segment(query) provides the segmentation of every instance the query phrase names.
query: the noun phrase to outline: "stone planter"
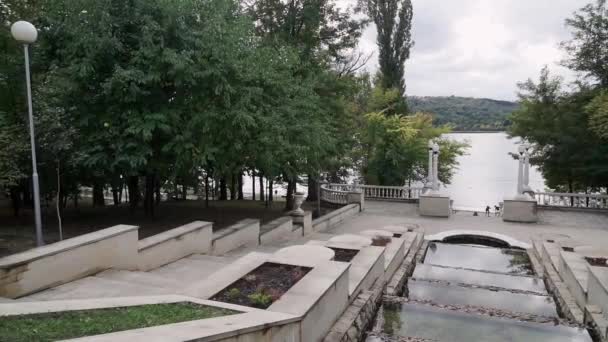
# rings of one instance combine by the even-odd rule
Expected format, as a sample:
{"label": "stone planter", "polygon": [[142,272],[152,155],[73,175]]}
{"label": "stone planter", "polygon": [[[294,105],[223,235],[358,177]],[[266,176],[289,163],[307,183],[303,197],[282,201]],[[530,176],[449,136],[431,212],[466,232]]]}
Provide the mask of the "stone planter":
{"label": "stone planter", "polygon": [[296,193],[294,196],[294,208],[292,212],[294,214],[300,215],[304,215],[304,210],[303,210],[300,208],[305,199],[305,195],[301,193]]}

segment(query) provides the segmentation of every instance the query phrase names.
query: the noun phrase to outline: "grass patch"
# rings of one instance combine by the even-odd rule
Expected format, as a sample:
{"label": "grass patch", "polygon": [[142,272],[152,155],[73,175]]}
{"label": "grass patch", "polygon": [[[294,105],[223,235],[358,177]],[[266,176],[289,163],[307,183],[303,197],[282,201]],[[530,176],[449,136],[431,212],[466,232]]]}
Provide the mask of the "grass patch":
{"label": "grass patch", "polygon": [[180,303],[155,304],[127,307],[46,313],[0,317],[0,341],[7,342],[54,341],[95,335],[189,321],[230,315],[239,313],[235,311],[185,302]]}

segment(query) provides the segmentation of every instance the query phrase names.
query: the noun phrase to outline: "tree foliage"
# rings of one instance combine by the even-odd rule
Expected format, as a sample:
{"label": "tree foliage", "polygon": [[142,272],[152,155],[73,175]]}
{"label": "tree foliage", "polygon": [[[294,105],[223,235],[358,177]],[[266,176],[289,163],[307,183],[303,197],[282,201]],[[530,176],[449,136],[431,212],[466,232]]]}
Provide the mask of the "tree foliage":
{"label": "tree foliage", "polygon": [[602,88],[608,87],[608,9],[606,5],[606,0],[594,0],[594,2],[590,3],[574,13],[572,17],[566,20],[566,24],[572,31],[572,39],[561,44],[562,46],[569,55],[569,58],[563,64],[575,71],[583,73],[586,76],[598,81]]}
{"label": "tree foliage", "polygon": [[393,88],[398,89],[402,95],[405,93],[405,62],[410,58],[410,51],[414,43],[411,34],[413,12],[413,8],[411,0],[364,0],[369,15],[375,23],[377,31],[377,43],[379,51],[378,62],[379,60],[379,85],[385,89],[389,89]]}

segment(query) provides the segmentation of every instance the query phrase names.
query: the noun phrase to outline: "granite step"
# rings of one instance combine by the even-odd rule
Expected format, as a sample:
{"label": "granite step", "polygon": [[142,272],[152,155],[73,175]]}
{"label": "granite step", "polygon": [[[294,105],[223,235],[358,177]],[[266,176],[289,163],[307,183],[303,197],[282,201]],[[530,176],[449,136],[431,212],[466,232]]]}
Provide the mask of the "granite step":
{"label": "granite step", "polygon": [[174,293],[174,290],[148,285],[144,285],[93,276],[90,276],[65,284],[19,299],[19,301],[37,301],[60,300],[76,299],[117,297],[140,296],[170,294]]}
{"label": "granite step", "polygon": [[168,289],[171,290],[177,290],[184,286],[182,282],[164,277],[162,277],[146,272],[119,270],[110,269],[95,275],[95,277],[111,280],[146,286],[150,286]]}
{"label": "granite step", "polygon": [[185,284],[200,281],[205,279],[210,275],[228,265],[234,260],[231,258],[218,257],[212,256],[199,255],[185,258],[159,268],[148,272],[149,274]]}

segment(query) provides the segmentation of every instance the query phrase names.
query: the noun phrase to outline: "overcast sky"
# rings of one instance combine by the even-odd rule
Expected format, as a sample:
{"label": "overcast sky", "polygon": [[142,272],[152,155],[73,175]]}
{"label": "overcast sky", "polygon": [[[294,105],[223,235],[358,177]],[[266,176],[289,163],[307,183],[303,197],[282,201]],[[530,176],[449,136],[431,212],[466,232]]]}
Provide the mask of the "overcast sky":
{"label": "overcast sky", "polygon": [[[589,0],[413,0],[414,11],[413,32],[415,43],[411,57],[406,66],[407,95],[448,96],[452,95],[512,100],[516,99],[516,83],[531,77],[536,78],[543,65],[547,64],[552,71],[572,80],[575,76],[557,64],[564,57],[558,43],[571,37],[563,21]],[[360,46],[362,51],[377,51],[375,26],[371,24],[364,33]],[[373,72],[377,67],[377,53],[369,63],[368,69]],[[354,0],[337,0],[343,4],[354,3]]]}

